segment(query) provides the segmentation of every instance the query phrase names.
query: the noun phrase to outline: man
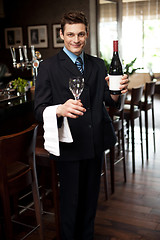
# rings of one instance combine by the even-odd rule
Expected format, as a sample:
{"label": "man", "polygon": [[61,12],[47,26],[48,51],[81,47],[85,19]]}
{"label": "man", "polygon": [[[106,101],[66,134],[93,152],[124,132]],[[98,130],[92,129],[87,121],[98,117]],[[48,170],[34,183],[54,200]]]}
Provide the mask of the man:
{"label": "man", "polygon": [[[60,142],[60,156],[51,155],[51,158],[56,160],[57,168],[59,174],[60,184],[60,207],[61,229],[61,240],[93,240],[94,234],[94,219],[96,214],[96,210],[100,184],[101,171],[103,155],[103,151],[109,147],[115,144],[115,137],[111,121],[104,106],[104,101],[106,105],[119,106],[120,102],[119,95],[110,96],[107,82],[109,79],[106,75],[106,69],[102,59],[96,58],[84,53],[84,49],[88,35],[88,23],[84,13],[75,11],[65,14],[61,21],[61,26],[60,35],[64,42],[64,48],[55,56],[41,63],[39,74],[36,81],[35,102],[35,112],[38,119],[42,120],[44,112],[52,106],[56,106],[56,112],[58,127],[61,127],[65,116],[67,118],[73,142],[69,143]],[[80,100],[75,100],[69,88],[69,78],[75,76],[84,76],[84,89],[80,96]],[[127,77],[123,75],[120,87],[122,93],[127,92],[128,81]],[[82,58],[82,74],[75,64],[77,57]]]}

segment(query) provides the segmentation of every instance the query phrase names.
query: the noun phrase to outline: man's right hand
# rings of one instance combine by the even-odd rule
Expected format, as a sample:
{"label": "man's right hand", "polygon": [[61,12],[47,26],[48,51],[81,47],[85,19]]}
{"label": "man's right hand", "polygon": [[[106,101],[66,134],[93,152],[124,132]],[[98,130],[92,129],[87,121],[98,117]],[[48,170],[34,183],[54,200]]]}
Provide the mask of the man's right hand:
{"label": "man's right hand", "polygon": [[79,116],[83,116],[83,115],[86,111],[86,109],[84,108],[82,103],[81,100],[76,100],[71,99],[67,100],[64,104],[58,106],[57,109],[56,113],[57,117],[58,117],[64,116],[63,117],[78,118]]}

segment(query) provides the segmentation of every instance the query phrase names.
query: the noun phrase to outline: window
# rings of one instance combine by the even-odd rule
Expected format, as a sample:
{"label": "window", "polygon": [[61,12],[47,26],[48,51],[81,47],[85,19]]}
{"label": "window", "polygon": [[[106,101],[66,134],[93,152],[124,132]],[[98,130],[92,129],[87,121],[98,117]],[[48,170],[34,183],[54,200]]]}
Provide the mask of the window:
{"label": "window", "polygon": [[143,67],[145,72],[151,71],[156,72],[160,72],[160,36],[159,32],[160,26],[160,0],[149,0],[147,1],[135,1],[133,2],[129,1],[123,3],[123,15],[122,30],[122,34],[123,58],[126,63],[132,60],[137,56],[137,60],[134,67]]}
{"label": "window", "polygon": [[115,2],[100,0],[100,13],[99,32],[99,43],[100,55],[104,58],[109,61],[112,57],[113,53],[113,40],[116,40],[118,36],[117,35],[117,7]]}
{"label": "window", "polygon": [[[122,51],[120,54],[124,60],[124,64],[131,62],[134,58],[138,58],[137,59],[134,66],[135,68],[142,67],[144,72],[152,71],[155,73],[160,71],[160,33],[159,35],[160,27],[160,0],[123,0],[122,9],[122,37],[121,41],[122,45]],[[109,62],[112,56],[112,41],[118,38],[117,33],[117,18],[116,3],[109,1],[100,0],[100,6],[99,39],[100,44],[99,48],[102,56]]]}

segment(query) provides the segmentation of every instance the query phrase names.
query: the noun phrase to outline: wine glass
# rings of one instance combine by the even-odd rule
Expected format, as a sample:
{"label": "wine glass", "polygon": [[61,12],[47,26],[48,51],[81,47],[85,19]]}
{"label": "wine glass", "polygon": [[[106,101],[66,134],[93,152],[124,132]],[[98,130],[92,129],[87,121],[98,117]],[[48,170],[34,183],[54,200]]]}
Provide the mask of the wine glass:
{"label": "wine glass", "polygon": [[72,77],[74,78],[70,78],[69,81],[69,88],[72,93],[74,96],[75,100],[78,100],[84,88],[84,78],[80,77]]}

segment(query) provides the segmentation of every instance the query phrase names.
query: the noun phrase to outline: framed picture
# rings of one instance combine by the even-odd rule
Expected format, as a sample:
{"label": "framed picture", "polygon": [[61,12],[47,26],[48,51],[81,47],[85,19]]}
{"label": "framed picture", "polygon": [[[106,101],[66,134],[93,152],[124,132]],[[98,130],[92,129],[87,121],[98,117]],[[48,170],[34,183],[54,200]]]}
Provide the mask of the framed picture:
{"label": "framed picture", "polygon": [[64,42],[61,38],[60,35],[60,31],[61,25],[59,24],[53,24],[53,47],[56,48],[63,47],[64,46]]}
{"label": "framed picture", "polygon": [[47,48],[48,46],[48,40],[47,25],[40,25],[38,26],[28,26],[28,44],[30,48],[32,44],[33,46],[34,44],[35,48]]}
{"label": "framed picture", "polygon": [[17,47],[24,44],[23,43],[22,28],[20,27],[16,27],[18,28],[5,28],[5,44],[6,48],[10,48],[12,46],[16,48]]}

